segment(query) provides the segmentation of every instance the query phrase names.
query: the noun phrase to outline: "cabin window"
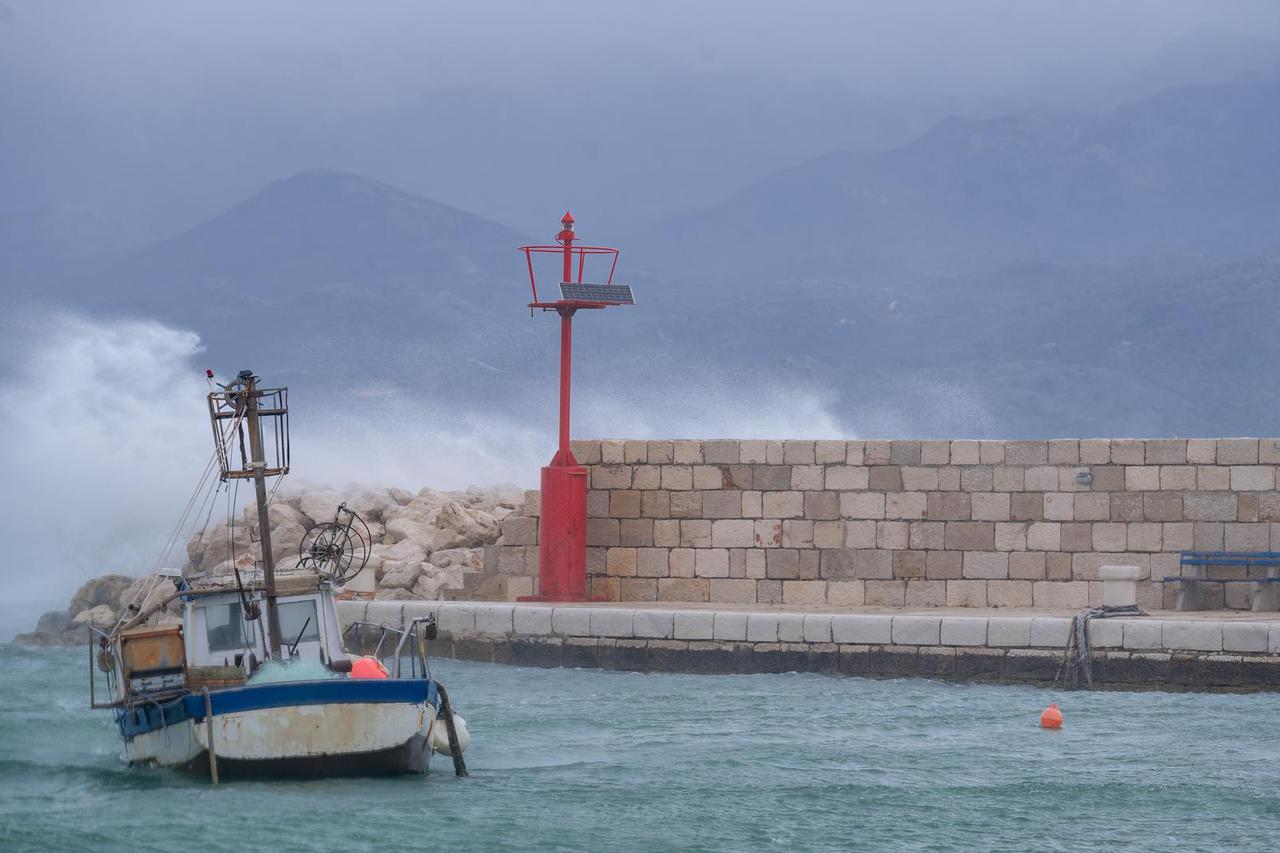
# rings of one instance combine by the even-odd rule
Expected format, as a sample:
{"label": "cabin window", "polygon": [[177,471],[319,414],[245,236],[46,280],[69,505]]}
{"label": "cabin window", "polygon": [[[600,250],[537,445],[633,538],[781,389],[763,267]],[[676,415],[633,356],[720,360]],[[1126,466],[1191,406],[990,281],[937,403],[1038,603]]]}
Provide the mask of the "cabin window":
{"label": "cabin window", "polygon": [[237,650],[252,647],[253,643],[252,628],[243,620],[240,602],[233,602],[225,604],[212,604],[204,607],[208,648],[212,652]]}
{"label": "cabin window", "polygon": [[279,604],[278,610],[283,643],[291,645],[297,642],[311,642],[320,640],[320,633],[316,605],[312,599]]}

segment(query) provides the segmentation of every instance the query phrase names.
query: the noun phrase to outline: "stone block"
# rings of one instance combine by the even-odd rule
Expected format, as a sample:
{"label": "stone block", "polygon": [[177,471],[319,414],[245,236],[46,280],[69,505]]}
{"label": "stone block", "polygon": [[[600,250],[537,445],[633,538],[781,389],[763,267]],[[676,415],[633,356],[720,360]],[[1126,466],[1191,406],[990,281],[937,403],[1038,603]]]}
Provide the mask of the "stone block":
{"label": "stone block", "polygon": [[676,548],[669,551],[668,564],[668,576],[678,578],[694,578],[695,572],[696,550],[691,548]]}
{"label": "stone block", "polygon": [[1025,580],[1043,580],[1045,576],[1045,555],[1041,553],[1010,553],[1009,558],[1009,578]]}
{"label": "stone block", "polygon": [[1038,581],[1033,583],[1033,606],[1040,608],[1078,610],[1087,607],[1089,603],[1089,586],[1087,581]]}
{"label": "stone block", "polygon": [[946,605],[946,581],[942,580],[913,579],[908,579],[905,595],[905,607],[940,607]]}
{"label": "stone block", "polygon": [[1259,439],[1236,438],[1234,439],[1221,439],[1217,440],[1216,465],[1256,465],[1259,460]]}
{"label": "stone block", "polygon": [[724,611],[716,611],[713,617],[713,639],[727,641],[747,641],[747,629],[748,613],[744,612]]}
{"label": "stone block", "polygon": [[997,579],[987,581],[987,596],[988,606],[997,608],[1008,607],[1031,607],[1033,603],[1033,582],[1028,580],[1001,580]]}
{"label": "stone block", "polygon": [[589,490],[587,496],[587,514],[588,518],[609,517],[609,510],[610,492],[606,490]]}
{"label": "stone block", "polygon": [[672,639],[674,632],[674,612],[667,610],[638,609],[633,612],[633,634],[636,638],[659,639]]}
{"label": "stone block", "polygon": [[610,490],[609,515],[614,518],[639,518],[641,514],[641,492],[633,490]]}
{"label": "stone block", "polygon": [[826,604],[826,582],[821,580],[783,580],[783,604],[797,606],[814,606]]}
{"label": "stone block", "polygon": [[503,519],[500,526],[503,543],[508,546],[531,545],[538,543],[538,522],[537,518],[510,515]]}
{"label": "stone block", "polygon": [[1197,486],[1196,467],[1187,465],[1172,465],[1160,467],[1160,490],[1165,491],[1182,491],[1195,490]]}
{"label": "stone block", "polygon": [[647,547],[635,549],[635,576],[646,578],[665,577],[669,575],[669,549]]}
{"label": "stone block", "polygon": [[1082,439],[1079,444],[1080,457],[1079,462],[1083,464],[1106,464],[1110,462],[1110,442],[1106,439]]}
{"label": "stone block", "polygon": [[852,581],[827,581],[827,604],[839,607],[862,607],[865,603],[865,582],[856,580]]}
{"label": "stone block", "polygon": [[754,547],[755,522],[748,519],[736,519],[732,520],[717,520],[712,522],[712,539],[711,543],[714,548],[747,548]]}
{"label": "stone block", "polygon": [[1060,648],[1066,645],[1071,626],[1071,619],[1050,617],[1035,617],[1031,619],[1030,634],[1030,646],[1038,647]]}
{"label": "stone block", "polygon": [[641,491],[641,513],[642,517],[653,519],[666,519],[671,517],[671,493],[666,491],[658,490]]}
{"label": "stone block", "polygon": [[1110,504],[1110,521],[1115,522],[1129,522],[1142,520],[1145,512],[1145,495],[1138,493],[1123,493],[1111,495]]}
{"label": "stone block", "polygon": [[831,620],[832,641],[839,644],[883,645],[892,642],[892,616],[884,615],[859,614],[855,615],[832,615]]}
{"label": "stone block", "polygon": [[714,638],[714,619],[716,615],[714,611],[692,610],[677,610],[674,614],[674,629],[673,638],[679,640],[710,640]]}
{"label": "stone block", "polygon": [[1249,653],[1266,653],[1268,649],[1268,641],[1269,623],[1261,622],[1224,622],[1221,627],[1222,633],[1222,645],[1223,651]]}
{"label": "stone block", "polygon": [[[622,519],[619,523],[619,535],[617,544],[632,547],[653,547],[653,519],[640,519]],[[588,539],[588,545],[601,545],[607,543],[591,542],[589,530]],[[605,521],[603,518],[595,521]],[[590,520],[587,525],[590,527]]]}
{"label": "stone block", "polygon": [[1228,493],[1198,492],[1184,494],[1183,498],[1184,510],[1184,518],[1195,521],[1219,521],[1223,522],[1234,521],[1237,516],[1238,507],[1236,495]]}
{"label": "stone block", "polygon": [[1074,465],[1080,463],[1080,441],[1073,439],[1058,439],[1048,441],[1048,463],[1056,465]]}
{"label": "stone block", "polygon": [[927,514],[927,495],[922,492],[893,492],[885,494],[885,517],[891,519],[915,520],[925,518]]}
{"label": "stone block", "polygon": [[946,605],[950,607],[986,607],[988,603],[986,591],[987,581],[983,580],[947,580]]}
{"label": "stone block", "polygon": [[[893,578],[893,553],[886,550],[853,550],[852,555],[853,579],[888,579]],[[830,553],[839,554],[843,552],[838,551]]]}
{"label": "stone block", "polygon": [[1080,493],[1073,495],[1073,512],[1075,521],[1105,521],[1110,519],[1110,495],[1103,493]]}
{"label": "stone block", "polygon": [[1124,620],[1123,635],[1123,647],[1128,650],[1146,650],[1162,648],[1162,622],[1158,620]]}
{"label": "stone block", "polygon": [[1057,467],[1047,466],[1028,467],[1024,473],[1024,489],[1029,492],[1047,492],[1059,490],[1059,476]]}
{"label": "stone block", "polygon": [[894,607],[904,607],[906,580],[866,580],[865,585],[865,601],[867,606]]}
{"label": "stone block", "polygon": [[909,523],[902,521],[883,521],[877,523],[877,548],[892,550],[902,550],[908,548],[909,536]]}
{"label": "stone block", "polygon": [[789,488],[798,491],[815,491],[824,489],[825,467],[818,465],[798,465],[792,467],[792,475]]}
{"label": "stone block", "polygon": [[926,579],[946,580],[960,579],[962,575],[962,552],[950,551],[929,551],[926,555]]}
{"label": "stone block", "polygon": [[885,512],[885,496],[881,493],[843,492],[840,496],[840,511],[843,518],[856,519],[883,519]]}
{"label": "stone block", "polygon": [[763,515],[769,518],[798,518],[804,516],[804,496],[802,492],[788,491],[763,493]]}
{"label": "stone block", "polygon": [[692,466],[692,488],[696,490],[717,490],[722,488],[724,477],[722,467],[709,465]]}
{"label": "stone block", "polygon": [[1010,520],[1017,521],[1033,521],[1044,520],[1044,495],[1031,493],[1018,493],[1011,495]]}
{"label": "stone block", "polygon": [[673,462],[678,465],[690,465],[703,463],[702,441],[692,440],[678,440],[674,442]]}
{"label": "stone block", "polygon": [[661,468],[661,488],[671,491],[689,491],[693,489],[692,465],[668,465]]}
{"label": "stone block", "polygon": [[1091,490],[1097,492],[1112,492],[1125,491],[1125,467],[1117,465],[1098,465],[1091,468],[1089,472],[1092,476]]}
{"label": "stone block", "polygon": [[555,634],[562,636],[571,636],[586,637],[591,635],[590,630],[591,613],[593,608],[581,607],[557,607],[553,609],[552,620],[552,629]]}
{"label": "stone block", "polygon": [[704,462],[711,465],[722,464],[738,464],[741,460],[741,449],[739,441],[729,440],[710,440],[703,443],[702,449]]}
{"label": "stone block", "polygon": [[1035,551],[1059,551],[1061,547],[1061,525],[1056,522],[1033,522],[1028,525],[1027,532],[1027,549]]}
{"label": "stone block", "polygon": [[844,521],[818,521],[813,523],[812,542],[813,547],[824,549],[840,548],[844,547],[846,533]]}
{"label": "stone block", "polygon": [[938,468],[926,467],[904,466],[901,471],[902,490],[909,492],[919,492],[936,491],[939,487]]}
{"label": "stone block", "polygon": [[940,632],[940,641],[942,645],[951,646],[983,646],[987,645],[988,619],[984,617],[942,616]]}
{"label": "stone block", "polygon": [[1047,521],[1073,521],[1075,517],[1075,498],[1080,497],[1095,497],[1089,493],[1074,494],[1058,492],[1044,494],[1043,498],[1044,516]]}
{"label": "stone block", "polygon": [[950,443],[950,464],[957,465],[976,465],[980,463],[979,442],[971,440],[957,440]]}
{"label": "stone block", "polygon": [[1191,439],[1187,441],[1186,461],[1191,464],[1203,464],[1212,465],[1216,463],[1216,441],[1212,439]]}
{"label": "stone block", "polygon": [[601,461],[605,464],[623,464],[625,461],[625,455],[624,451],[625,443],[623,440],[603,440],[601,443]]}
{"label": "stone block", "polygon": [[622,608],[591,608],[589,622],[591,636],[600,637],[630,638],[634,636],[634,610]]}
{"label": "stone block", "polygon": [[1048,461],[1048,443],[1044,441],[1011,441],[1006,443],[1004,461],[1010,464],[1031,465],[1045,465]]}
{"label": "stone block", "polygon": [[803,634],[805,642],[814,643],[832,643],[832,614],[805,614],[803,622]]}
{"label": "stone block", "polygon": [[1005,442],[992,440],[984,440],[979,442],[979,461],[983,464],[990,464],[1003,463],[1005,460]]}
{"label": "stone block", "polygon": [[804,614],[796,613],[778,613],[777,617],[778,623],[778,642],[799,643],[804,641],[803,626]]}
{"label": "stone block", "polygon": [[554,608],[536,605],[522,604],[516,606],[513,613],[513,630],[515,634],[527,636],[547,636],[553,633],[552,620]]}
{"label": "stone block", "polygon": [[745,518],[761,518],[763,515],[763,493],[758,491],[750,490],[744,490],[742,493],[742,516]]}
{"label": "stone block", "polygon": [[1183,503],[1181,494],[1170,492],[1158,492],[1143,494],[1143,517],[1148,521],[1162,522],[1181,521],[1183,517]]}
{"label": "stone block", "polygon": [[782,522],[783,537],[782,542],[783,547],[790,548],[814,548],[814,522],[805,520],[787,520]]}
{"label": "stone block", "polygon": [[1008,577],[1008,553],[971,551],[964,553],[963,572],[963,577],[969,579],[1002,579]]}
{"label": "stone block", "polygon": [[[803,493],[803,517],[813,520],[835,520],[840,518],[840,496],[838,492],[824,491],[813,491]],[[767,514],[773,516],[772,512]]]}
{"label": "stone block", "polygon": [[903,481],[900,466],[872,466],[869,472],[869,489],[885,492],[903,490]]}
{"label": "stone block", "polygon": [[943,440],[921,441],[920,464],[937,466],[950,464],[950,452],[951,442]]}
{"label": "stone block", "polygon": [[712,522],[700,519],[690,519],[681,521],[680,543],[682,547],[691,548],[704,548],[711,547]]}
{"label": "stone block", "polygon": [[1197,471],[1197,491],[1227,491],[1230,487],[1230,469],[1226,467],[1210,466],[1198,466]]}
{"label": "stone block", "polygon": [[825,469],[824,485],[827,490],[859,490],[866,489],[869,484],[869,468],[863,466],[841,465],[833,465]]}
{"label": "stone block", "polygon": [[940,641],[941,623],[941,617],[912,615],[896,615],[892,617],[891,638],[892,643],[899,645],[938,645]]}
{"label": "stone block", "polygon": [[993,551],[995,547],[994,534],[994,524],[990,522],[947,521],[944,533],[944,545],[949,550],[966,550]]}
{"label": "stone block", "polygon": [[778,580],[799,579],[799,555],[797,549],[776,549],[766,552],[766,572],[768,578]]}
{"label": "stone block", "polygon": [[762,604],[782,604],[782,580],[757,580],[757,601]]}
{"label": "stone block", "polygon": [[1280,622],[1270,623],[1268,637],[1268,654],[1280,654]]}
{"label": "stone block", "polygon": [[996,521],[1010,521],[1011,496],[1007,493],[990,492],[992,493],[979,493],[971,495],[971,518],[975,520]]}
{"label": "stone block", "polygon": [[1235,491],[1268,491],[1276,488],[1275,468],[1271,466],[1255,466],[1234,466],[1230,468],[1230,477],[1231,489]]}
{"label": "stone block", "polygon": [[782,545],[782,521],[774,519],[758,519],[753,521],[754,527],[753,543],[755,548],[775,548]]}
{"label": "stone block", "polygon": [[1162,623],[1161,640],[1162,647],[1169,650],[1222,651],[1223,645],[1223,623],[1193,620],[1167,620]]}
{"label": "stone block", "polygon": [[968,466],[959,469],[960,473],[960,489],[966,493],[987,492],[992,491],[994,484],[993,467],[986,465]]}
{"label": "stone block", "polygon": [[657,601],[657,583],[654,577],[638,577],[636,578],[618,578],[619,590],[618,601]]}
{"label": "stone block", "polygon": [[1148,465],[1180,465],[1185,464],[1187,457],[1187,441],[1180,439],[1152,439],[1144,441],[1145,451],[1144,461]]}
{"label": "stone block", "polygon": [[744,464],[762,464],[767,462],[767,442],[760,440],[744,440],[739,443],[739,457],[738,462]]}
{"label": "stone block", "polygon": [[1163,545],[1162,540],[1163,526],[1159,523],[1132,523],[1127,526],[1127,550],[1135,552],[1153,552],[1162,550]]}
{"label": "stone block", "polygon": [[1023,617],[990,617],[987,621],[987,646],[992,647],[1026,647],[1030,645],[1031,618]]}
{"label": "stone block", "polygon": [[926,569],[927,553],[920,551],[899,550],[892,553],[893,569],[894,578],[918,579],[926,577]]}
{"label": "stone block", "polygon": [[997,491],[1020,492],[1027,490],[1025,477],[1027,469],[1021,467],[997,466],[993,470],[993,489]]}
{"label": "stone block", "polygon": [[783,446],[783,462],[788,465],[813,465],[816,459],[815,450],[815,441],[784,441]]}
{"label": "stone block", "polygon": [[633,577],[637,575],[636,558],[636,548],[629,548],[616,547],[608,549],[606,556],[606,572],[609,576],[618,577]]}
{"label": "stone block", "polygon": [[1120,523],[1093,523],[1092,528],[1092,538],[1094,550],[1104,552],[1120,552],[1125,550],[1127,546],[1127,525]]}
{"label": "stone block", "polygon": [[1155,491],[1160,489],[1160,469],[1156,466],[1147,466],[1138,465],[1125,467],[1125,491]]}
{"label": "stone block", "polygon": [[1106,619],[1091,619],[1088,624],[1088,635],[1090,648],[1123,648],[1123,634],[1124,620],[1108,618]]}
{"label": "stone block", "polygon": [[891,442],[890,455],[890,463],[894,465],[917,465],[921,464],[922,445],[921,441],[907,440],[896,440]]}
{"label": "stone block", "polygon": [[710,582],[709,590],[710,600],[716,602],[742,604],[752,604],[756,602],[756,581],[751,579],[728,579],[712,578]]}
{"label": "stone block", "polygon": [[815,443],[815,461],[821,465],[837,463],[842,464],[846,462],[848,443],[842,440],[820,440]]}
{"label": "stone block", "polygon": [[778,643],[778,614],[770,613],[747,613],[746,638],[747,642],[764,643]]}
{"label": "stone block", "polygon": [[610,489],[629,489],[632,484],[632,467],[627,465],[619,464],[597,465],[590,468],[591,488],[601,490]]}
{"label": "stone block", "polygon": [[693,602],[707,602],[709,598],[709,581],[701,578],[672,578],[658,578],[658,601]]}
{"label": "stone block", "polygon": [[944,539],[945,523],[932,521],[916,521],[911,523],[909,535],[909,548],[916,550],[941,550],[944,546]]}
{"label": "stone block", "polygon": [[1194,523],[1166,523],[1163,525],[1162,538],[1165,548],[1171,551],[1193,550],[1195,548],[1194,541]]}
{"label": "stone block", "polygon": [[729,578],[729,568],[728,551],[723,548],[711,548],[709,549],[697,549],[695,556],[695,576],[701,578]]}
{"label": "stone block", "polygon": [[513,616],[514,606],[507,604],[480,604],[475,606],[475,626],[477,633],[506,635],[513,632]]}
{"label": "stone block", "polygon": [[938,521],[966,521],[972,518],[972,496],[964,492],[937,492],[927,494],[927,504],[926,517],[931,520]]}

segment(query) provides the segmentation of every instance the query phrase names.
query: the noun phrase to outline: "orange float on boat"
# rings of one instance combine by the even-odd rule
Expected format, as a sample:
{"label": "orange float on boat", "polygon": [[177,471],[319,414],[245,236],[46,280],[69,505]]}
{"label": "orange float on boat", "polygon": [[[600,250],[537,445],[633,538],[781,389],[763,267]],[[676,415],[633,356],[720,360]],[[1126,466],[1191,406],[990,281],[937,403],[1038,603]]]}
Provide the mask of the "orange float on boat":
{"label": "orange float on boat", "polygon": [[350,677],[360,679],[385,679],[389,677],[388,671],[378,659],[370,656],[362,656],[352,662]]}

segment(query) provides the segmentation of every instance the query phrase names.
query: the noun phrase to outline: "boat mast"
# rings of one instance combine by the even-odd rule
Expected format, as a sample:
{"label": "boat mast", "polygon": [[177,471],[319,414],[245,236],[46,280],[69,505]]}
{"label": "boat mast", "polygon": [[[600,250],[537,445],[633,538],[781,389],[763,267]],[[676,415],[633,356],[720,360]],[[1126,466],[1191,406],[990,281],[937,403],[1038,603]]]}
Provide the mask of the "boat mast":
{"label": "boat mast", "polygon": [[259,406],[260,394],[257,389],[258,378],[249,371],[244,371],[250,375],[244,376],[246,417],[249,428],[250,459],[255,489],[265,590],[269,649],[272,660],[282,660],[282,638],[277,603],[277,597],[266,488],[266,467]]}

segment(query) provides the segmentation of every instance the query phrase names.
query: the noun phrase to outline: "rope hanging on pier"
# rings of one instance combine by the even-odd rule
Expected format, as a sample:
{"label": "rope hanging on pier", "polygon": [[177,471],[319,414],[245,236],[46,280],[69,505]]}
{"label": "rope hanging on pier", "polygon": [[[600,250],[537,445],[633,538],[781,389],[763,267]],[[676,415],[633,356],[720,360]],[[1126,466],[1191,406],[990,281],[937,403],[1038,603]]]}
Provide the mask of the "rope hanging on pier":
{"label": "rope hanging on pier", "polygon": [[1092,662],[1088,634],[1089,620],[1119,616],[1145,616],[1145,612],[1135,605],[1117,606],[1104,606],[1087,609],[1073,616],[1070,630],[1062,660],[1055,676],[1054,686],[1061,684],[1068,692],[1082,689],[1091,690],[1093,683]]}

